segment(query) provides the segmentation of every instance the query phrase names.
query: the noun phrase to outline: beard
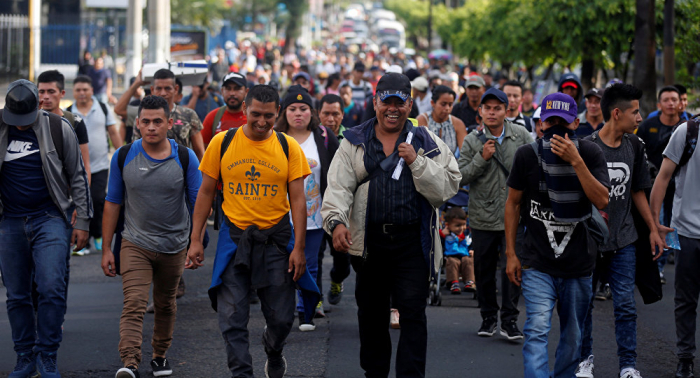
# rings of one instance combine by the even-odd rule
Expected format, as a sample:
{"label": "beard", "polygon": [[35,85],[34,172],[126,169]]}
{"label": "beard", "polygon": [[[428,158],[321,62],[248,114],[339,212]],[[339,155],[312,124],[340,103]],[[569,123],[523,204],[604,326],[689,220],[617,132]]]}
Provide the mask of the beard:
{"label": "beard", "polygon": [[236,99],[229,99],[228,101],[227,99],[226,105],[228,109],[233,111],[237,110],[241,110],[240,109],[242,105],[242,102]]}

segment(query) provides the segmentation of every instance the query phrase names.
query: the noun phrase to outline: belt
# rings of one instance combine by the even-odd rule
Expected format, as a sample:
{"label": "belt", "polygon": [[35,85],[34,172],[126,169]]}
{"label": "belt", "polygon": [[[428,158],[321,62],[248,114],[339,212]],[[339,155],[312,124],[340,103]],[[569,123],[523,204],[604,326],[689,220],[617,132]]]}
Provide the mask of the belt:
{"label": "belt", "polygon": [[420,231],[420,223],[418,222],[408,224],[400,224],[382,223],[376,224],[378,223],[369,224],[369,231],[373,233],[380,234],[388,235],[405,234],[412,233]]}

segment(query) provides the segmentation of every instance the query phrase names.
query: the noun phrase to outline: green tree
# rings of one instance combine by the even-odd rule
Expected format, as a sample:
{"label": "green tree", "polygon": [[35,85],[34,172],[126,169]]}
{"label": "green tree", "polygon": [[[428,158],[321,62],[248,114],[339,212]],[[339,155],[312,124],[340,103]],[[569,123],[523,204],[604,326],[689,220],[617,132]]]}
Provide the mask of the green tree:
{"label": "green tree", "polygon": [[284,52],[286,53],[293,50],[300,32],[300,29],[303,17],[309,5],[308,1],[304,0],[285,0],[280,1],[286,5],[289,16],[285,30],[285,43]]}
{"label": "green tree", "polygon": [[171,4],[171,23],[176,24],[201,26],[211,29],[216,29],[217,25],[216,21],[222,19],[225,12],[225,5],[224,0],[170,0]]}

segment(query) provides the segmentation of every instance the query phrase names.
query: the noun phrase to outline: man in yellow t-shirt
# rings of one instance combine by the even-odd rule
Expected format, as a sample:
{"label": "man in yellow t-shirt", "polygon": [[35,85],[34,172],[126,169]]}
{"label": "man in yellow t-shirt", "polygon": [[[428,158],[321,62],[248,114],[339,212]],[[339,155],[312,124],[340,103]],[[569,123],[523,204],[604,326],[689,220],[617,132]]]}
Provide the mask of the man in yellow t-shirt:
{"label": "man in yellow t-shirt", "polygon": [[[311,172],[302,149],[294,139],[275,132],[272,128],[279,111],[279,95],[273,87],[259,84],[248,91],[243,107],[247,120],[246,126],[215,135],[206,151],[200,165],[203,178],[194,211],[192,239],[186,262],[186,268],[195,269],[203,265],[204,256],[200,234],[210,210],[219,178],[222,182],[224,222],[220,229],[211,287],[209,293],[214,309],[218,311],[220,329],[227,345],[228,366],[234,377],[253,377],[252,360],[249,352],[248,329],[250,292],[257,290],[267,325],[263,337],[267,360],[265,371],[267,377],[282,377],[286,371],[286,361],[282,355],[283,346],[293,324],[295,307],[295,283],[305,272],[304,244],[306,228],[306,210],[304,180]],[[221,150],[225,141],[231,140],[222,157]],[[290,207],[292,220],[296,226],[292,231],[289,217]]]}

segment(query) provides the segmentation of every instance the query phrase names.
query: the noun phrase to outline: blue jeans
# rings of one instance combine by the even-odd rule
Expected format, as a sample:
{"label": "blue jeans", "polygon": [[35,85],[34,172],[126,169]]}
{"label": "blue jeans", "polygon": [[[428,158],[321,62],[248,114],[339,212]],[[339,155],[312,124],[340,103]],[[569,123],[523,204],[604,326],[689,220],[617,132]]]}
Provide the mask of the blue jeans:
{"label": "blue jeans", "polygon": [[[314,230],[306,230],[305,249],[305,256],[307,269],[314,280],[316,279],[319,266],[318,265],[320,249],[323,239],[325,230],[321,229]],[[298,298],[297,311],[301,312],[305,312],[301,295],[301,290],[297,290]],[[315,309],[309,309],[309,311],[315,311]]]}
{"label": "blue jeans", "polygon": [[[67,282],[70,239],[72,228],[57,208],[53,208],[40,215],[28,217],[13,217],[3,216],[0,220],[0,266],[3,282],[7,290],[7,310],[12,332],[14,349],[17,353],[36,352],[56,352],[62,339],[61,327],[64,320],[66,309]],[[37,284],[38,300],[37,319],[32,301],[32,280]]]}
{"label": "blue jeans", "polygon": [[[635,284],[636,249],[633,243],[617,251],[604,254],[602,258],[598,259],[596,270],[593,279],[593,288],[595,288],[599,278],[606,277],[611,289],[613,301],[615,320],[615,335],[618,347],[619,366],[620,370],[629,367],[636,368],[636,324],[637,314],[634,294]],[[592,354],[592,315],[594,291],[592,289],[590,304],[584,326],[582,343],[581,360],[585,359]]]}
{"label": "blue jeans", "polygon": [[[523,348],[524,366],[524,378],[569,378],[573,377],[579,361],[583,325],[590,300],[592,285],[590,276],[578,278],[558,278],[531,268],[522,270],[522,294],[525,300],[527,317],[523,331],[525,336]],[[548,337],[551,326],[551,319],[555,304],[560,318],[560,339],[557,347],[554,370],[550,375],[548,357]]]}

